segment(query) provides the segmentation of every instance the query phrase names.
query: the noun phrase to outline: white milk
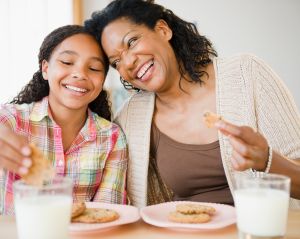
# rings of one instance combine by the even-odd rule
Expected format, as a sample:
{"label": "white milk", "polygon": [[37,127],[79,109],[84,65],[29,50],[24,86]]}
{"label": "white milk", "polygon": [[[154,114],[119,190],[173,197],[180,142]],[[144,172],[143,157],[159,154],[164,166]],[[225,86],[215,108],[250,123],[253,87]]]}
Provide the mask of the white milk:
{"label": "white milk", "polygon": [[69,238],[68,233],[68,229],[70,221],[71,210],[72,200],[70,196],[56,195],[42,195],[38,196],[27,197],[21,199],[15,198],[15,207],[16,217],[18,232],[19,239],[64,239]]}
{"label": "white milk", "polygon": [[267,188],[269,189],[240,189],[235,191],[235,202],[237,217],[237,223],[239,230],[244,233],[248,233],[252,235],[259,236],[280,236],[285,235],[288,210],[289,200],[289,195],[287,192],[280,190]]}

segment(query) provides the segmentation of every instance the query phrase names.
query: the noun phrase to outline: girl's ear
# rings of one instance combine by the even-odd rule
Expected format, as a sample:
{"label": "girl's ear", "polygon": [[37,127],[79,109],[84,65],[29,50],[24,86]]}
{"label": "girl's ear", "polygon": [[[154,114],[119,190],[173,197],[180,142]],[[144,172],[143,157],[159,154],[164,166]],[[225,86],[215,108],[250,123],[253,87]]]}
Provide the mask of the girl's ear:
{"label": "girl's ear", "polygon": [[167,22],[161,19],[157,21],[155,26],[154,30],[159,33],[162,37],[168,41],[171,40],[172,36],[172,31],[168,25]]}
{"label": "girl's ear", "polygon": [[43,60],[42,63],[42,75],[44,79],[44,80],[48,80],[48,72],[47,74],[48,68],[48,62],[45,60]]}

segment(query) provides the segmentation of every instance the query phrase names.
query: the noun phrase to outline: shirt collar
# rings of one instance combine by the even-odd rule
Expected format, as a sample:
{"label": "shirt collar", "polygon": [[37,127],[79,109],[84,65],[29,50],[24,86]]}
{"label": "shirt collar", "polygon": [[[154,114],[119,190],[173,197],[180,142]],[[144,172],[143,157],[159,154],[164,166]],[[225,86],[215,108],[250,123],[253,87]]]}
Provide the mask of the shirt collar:
{"label": "shirt collar", "polygon": [[82,136],[83,136],[86,141],[91,141],[95,140],[97,131],[96,126],[96,125],[93,112],[89,109],[88,110],[88,117],[84,126],[81,131]]}
{"label": "shirt collar", "polygon": [[49,111],[48,96],[46,96],[40,101],[34,103],[32,111],[30,115],[30,120],[36,122],[40,121],[45,117],[49,116]]}
{"label": "shirt collar", "polygon": [[[42,99],[42,100],[35,103],[34,103],[32,111],[30,115],[30,120],[36,122],[42,121],[45,117],[47,117],[51,119],[51,112],[49,111],[49,107],[48,96],[47,96]],[[88,111],[88,117],[83,127],[80,132],[85,140],[87,141],[91,141],[95,140],[97,132],[95,115],[89,108]]]}

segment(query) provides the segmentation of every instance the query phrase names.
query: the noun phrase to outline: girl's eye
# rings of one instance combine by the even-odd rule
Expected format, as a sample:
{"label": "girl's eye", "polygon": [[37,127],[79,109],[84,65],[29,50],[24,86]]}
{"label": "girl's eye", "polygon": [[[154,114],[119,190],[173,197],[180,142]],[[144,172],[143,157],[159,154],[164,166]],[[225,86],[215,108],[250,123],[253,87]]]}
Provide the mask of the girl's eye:
{"label": "girl's eye", "polygon": [[72,62],[65,61],[61,61],[63,64],[68,65],[72,65]]}
{"label": "girl's eye", "polygon": [[98,72],[102,72],[103,70],[102,69],[90,67],[90,70],[93,71]]}
{"label": "girl's eye", "polygon": [[128,41],[128,46],[129,48],[134,46],[137,40],[137,37],[132,37],[134,38],[130,38]]}

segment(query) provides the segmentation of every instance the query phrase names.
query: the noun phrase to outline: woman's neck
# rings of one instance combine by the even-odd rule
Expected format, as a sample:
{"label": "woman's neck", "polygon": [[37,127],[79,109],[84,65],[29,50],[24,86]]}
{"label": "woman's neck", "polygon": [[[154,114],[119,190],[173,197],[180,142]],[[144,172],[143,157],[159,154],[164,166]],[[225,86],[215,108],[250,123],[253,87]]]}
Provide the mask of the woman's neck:
{"label": "woman's neck", "polygon": [[170,108],[183,109],[188,105],[191,100],[195,101],[205,97],[214,93],[215,91],[215,75],[214,70],[212,62],[203,70],[208,73],[208,76],[204,74],[203,80],[202,78],[203,83],[191,81],[190,77],[183,78],[179,81],[173,82],[172,86],[167,90],[163,92],[156,93],[156,100],[158,104],[164,107]]}

